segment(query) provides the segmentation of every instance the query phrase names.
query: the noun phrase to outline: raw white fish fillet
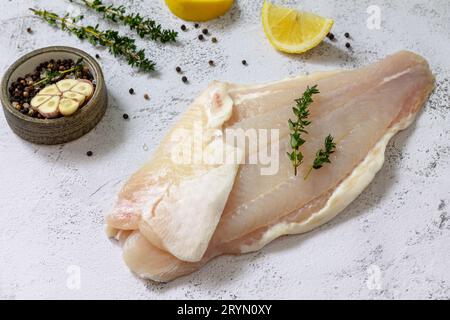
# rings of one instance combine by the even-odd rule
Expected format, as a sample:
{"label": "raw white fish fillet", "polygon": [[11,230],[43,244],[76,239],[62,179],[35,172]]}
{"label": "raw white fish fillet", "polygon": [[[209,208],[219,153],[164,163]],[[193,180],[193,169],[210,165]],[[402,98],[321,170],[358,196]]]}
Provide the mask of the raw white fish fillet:
{"label": "raw white fish fillet", "polygon": [[[367,67],[351,71],[340,71],[314,74],[256,86],[248,86],[216,82],[212,84],[197,98],[156,150],[152,159],[130,178],[120,193],[115,207],[107,217],[107,225],[111,236],[117,235],[123,243],[124,259],[131,270],[142,277],[158,281],[168,281],[196,270],[212,258],[224,254],[238,254],[257,250],[282,235],[306,232],[328,221],[340,212],[363,191],[383,164],[386,145],[394,134],[408,126],[426,101],[434,86],[434,78],[426,61],[414,53],[401,51]],[[310,106],[310,124],[302,151],[305,157],[298,176],[294,176],[291,162],[286,156],[286,151],[290,151],[288,119],[293,118],[292,107],[308,86],[317,85],[320,91]],[[270,140],[254,149],[241,149],[238,145],[220,142],[225,129],[279,129],[279,145]],[[199,162],[180,164],[173,161],[173,150],[190,145],[188,141],[203,147],[201,156],[216,157],[216,152],[223,148],[241,162],[209,163]],[[314,158],[316,151],[322,147],[324,136],[332,134],[338,147],[331,157],[331,163],[311,173],[308,179],[303,178]],[[250,164],[245,160],[265,146],[279,152],[279,163],[275,174],[262,175],[268,164]],[[199,124],[206,129],[199,135],[195,128]]]}

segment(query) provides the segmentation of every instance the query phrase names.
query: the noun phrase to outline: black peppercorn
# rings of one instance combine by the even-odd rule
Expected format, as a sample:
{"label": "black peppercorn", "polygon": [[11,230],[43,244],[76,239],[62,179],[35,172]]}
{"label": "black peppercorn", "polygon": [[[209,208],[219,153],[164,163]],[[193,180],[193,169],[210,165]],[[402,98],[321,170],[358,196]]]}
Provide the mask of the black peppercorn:
{"label": "black peppercorn", "polygon": [[349,42],[348,42],[345,44],[346,48],[350,48],[351,46]]}
{"label": "black peppercorn", "polygon": [[31,28],[29,27],[25,30],[27,30],[27,32],[31,34],[33,32]]}
{"label": "black peppercorn", "polygon": [[146,92],[144,95],[144,99],[147,100],[151,99],[150,98],[150,97]]}
{"label": "black peppercorn", "polygon": [[198,37],[198,39],[202,41],[203,39],[204,41],[204,37],[201,33]]}
{"label": "black peppercorn", "polygon": [[349,36],[351,35],[347,32],[343,35],[347,38],[351,37]]}
{"label": "black peppercorn", "polygon": [[247,65],[247,61],[246,60],[242,60],[242,64],[245,65]]}
{"label": "black peppercorn", "polygon": [[134,94],[134,90],[135,89],[131,88],[130,87],[129,92],[132,96]]}
{"label": "black peppercorn", "polygon": [[209,34],[208,33],[208,28],[207,30],[206,28],[202,30],[202,33],[205,35]]}
{"label": "black peppercorn", "polygon": [[333,40],[335,36],[334,35],[333,33],[328,33],[327,36],[330,40]]}
{"label": "black peppercorn", "polygon": [[93,152],[91,151],[87,151],[86,155],[89,157],[91,157],[93,154]]}
{"label": "black peppercorn", "polygon": [[182,32],[183,31],[187,31],[185,30],[187,29],[185,25],[183,24],[181,27]]}
{"label": "black peppercorn", "polygon": [[208,62],[210,66],[214,66],[214,61],[213,60],[209,60],[209,62]]}
{"label": "black peppercorn", "polygon": [[178,65],[176,68],[176,71],[179,73],[181,73],[182,70],[181,69]]}
{"label": "black peppercorn", "polygon": [[195,28],[199,28],[199,24],[197,23],[195,23],[194,26]]}
{"label": "black peppercorn", "polygon": [[123,113],[123,119],[125,119],[125,120],[129,118],[129,115],[125,113],[124,115]]}
{"label": "black peppercorn", "polygon": [[186,76],[183,76],[182,79],[183,82],[186,83],[188,82],[188,80]]}
{"label": "black peppercorn", "polygon": [[96,54],[95,56],[98,60],[100,58],[99,54]]}

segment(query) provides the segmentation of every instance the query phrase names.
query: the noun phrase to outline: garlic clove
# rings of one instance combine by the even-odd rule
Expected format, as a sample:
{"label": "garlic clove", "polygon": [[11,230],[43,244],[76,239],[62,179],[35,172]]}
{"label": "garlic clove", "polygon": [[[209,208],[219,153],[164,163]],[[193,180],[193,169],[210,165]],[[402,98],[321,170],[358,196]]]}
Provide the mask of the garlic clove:
{"label": "garlic clove", "polygon": [[60,101],[60,97],[58,96],[54,96],[49,99],[49,100],[42,104],[38,107],[38,111],[40,114],[46,118],[54,118],[59,116],[59,112],[58,107]]}
{"label": "garlic clove", "polygon": [[81,80],[78,84],[71,89],[72,92],[75,92],[83,95],[87,98],[85,99],[90,99],[93,94],[94,90],[94,88],[91,82],[87,80]]}
{"label": "garlic clove", "polygon": [[85,96],[79,93],[77,93],[72,91],[68,91],[63,93],[63,98],[67,98],[69,99],[76,100],[79,104],[80,106],[85,102],[86,98]]}
{"label": "garlic clove", "polygon": [[30,101],[30,105],[33,110],[37,111],[38,107],[47,101],[51,98],[53,97],[49,95],[48,96],[44,95],[37,95]]}
{"label": "garlic clove", "polygon": [[56,85],[60,92],[65,92],[71,89],[79,83],[79,81],[74,79],[65,79],[57,82]]}
{"label": "garlic clove", "polygon": [[78,101],[66,98],[62,98],[59,103],[59,109],[60,113],[64,116],[69,116],[75,113],[78,109],[80,105],[80,104]]}
{"label": "garlic clove", "polygon": [[45,95],[60,96],[61,94],[61,93],[58,88],[55,84],[48,86],[39,91],[37,95]]}

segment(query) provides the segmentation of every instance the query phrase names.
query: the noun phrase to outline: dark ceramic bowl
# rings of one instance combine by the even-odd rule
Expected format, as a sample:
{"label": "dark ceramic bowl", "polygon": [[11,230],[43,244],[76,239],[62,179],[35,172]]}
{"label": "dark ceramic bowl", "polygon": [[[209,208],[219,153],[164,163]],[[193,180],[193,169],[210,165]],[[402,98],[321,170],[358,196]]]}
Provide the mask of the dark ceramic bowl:
{"label": "dark ceramic bowl", "polygon": [[[20,58],[10,66],[2,78],[0,99],[7,122],[13,131],[22,138],[32,143],[49,145],[65,143],[76,139],[82,136],[94,128],[104,115],[107,105],[107,91],[102,71],[99,65],[95,59],[86,53],[76,48],[61,46],[53,46],[36,50],[29,53]],[[23,77],[25,74],[33,72],[36,67],[41,63],[49,60],[68,59],[77,60],[83,57],[83,62],[90,70],[96,83],[96,87],[93,95],[86,105],[85,105],[72,116],[53,119],[40,119],[31,117],[23,114],[14,108],[11,103],[8,89],[12,83],[19,77]]]}

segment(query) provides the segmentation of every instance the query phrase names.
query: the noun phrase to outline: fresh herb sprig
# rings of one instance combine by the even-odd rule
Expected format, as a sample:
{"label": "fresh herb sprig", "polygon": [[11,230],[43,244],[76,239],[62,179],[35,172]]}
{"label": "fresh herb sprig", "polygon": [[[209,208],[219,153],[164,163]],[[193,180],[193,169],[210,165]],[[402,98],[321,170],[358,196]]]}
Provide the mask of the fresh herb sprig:
{"label": "fresh herb sprig", "polygon": [[163,43],[176,41],[178,33],[176,31],[167,29],[162,29],[161,25],[151,19],[142,17],[139,13],[135,13],[127,14],[125,7],[122,5],[116,7],[113,5],[106,5],[100,0],[79,0],[89,8],[102,14],[103,17],[114,22],[120,21],[125,25],[129,26],[130,30],[135,30],[138,35],[142,38],[147,36],[153,40],[158,40]]}
{"label": "fresh herb sprig", "polygon": [[43,79],[32,84],[33,87],[38,87],[42,85],[46,85],[55,82],[60,79],[66,74],[70,73],[74,73],[83,69],[83,58],[79,58],[75,63],[73,67],[63,71],[54,70],[48,71]]}
{"label": "fresh herb sprig", "polygon": [[313,163],[304,178],[306,180],[314,168],[315,170],[319,169],[323,167],[326,163],[331,163],[330,158],[329,158],[331,154],[335,152],[336,146],[333,136],[332,137],[330,133],[325,139],[324,146],[325,144],[325,149],[321,149],[317,152],[314,160]]}
{"label": "fresh herb sprig", "polygon": [[293,112],[297,117],[296,121],[289,119],[290,137],[290,142],[292,150],[292,153],[286,152],[293,165],[295,175],[297,175],[297,171],[298,167],[302,164],[304,158],[303,154],[300,150],[300,147],[306,142],[301,135],[308,132],[304,128],[312,122],[308,121],[309,113],[309,105],[313,102],[312,95],[320,93],[315,84],[314,86],[310,87],[308,86],[301,98],[295,100],[297,104],[296,107],[293,107]]}
{"label": "fresh herb sprig", "polygon": [[67,14],[61,17],[55,13],[45,10],[30,9],[33,13],[38,16],[51,25],[73,34],[77,36],[81,40],[85,39],[93,45],[99,45],[107,47],[110,53],[116,56],[120,56],[124,57],[129,65],[136,67],[143,71],[149,72],[155,70],[155,63],[147,58],[146,58],[144,50],[138,50],[135,44],[135,40],[125,36],[120,36],[118,32],[113,30],[100,30],[98,26],[81,26],[76,23],[80,17],[72,18]]}

